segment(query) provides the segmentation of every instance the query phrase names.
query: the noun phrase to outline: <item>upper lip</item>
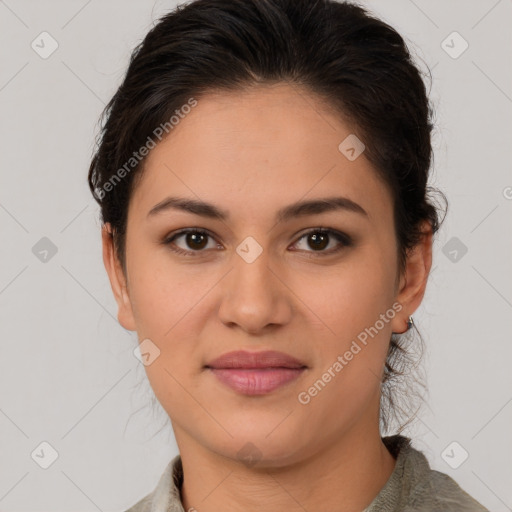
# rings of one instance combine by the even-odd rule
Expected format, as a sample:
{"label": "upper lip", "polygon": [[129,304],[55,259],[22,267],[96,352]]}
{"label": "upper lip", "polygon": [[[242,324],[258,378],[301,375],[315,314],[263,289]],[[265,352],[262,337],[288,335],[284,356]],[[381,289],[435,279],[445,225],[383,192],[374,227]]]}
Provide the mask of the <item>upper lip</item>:
{"label": "upper lip", "polygon": [[307,366],[297,359],[287,354],[276,351],[248,352],[249,351],[233,351],[224,354],[208,363],[205,367],[218,369],[223,368],[238,368],[242,369],[259,368],[304,368]]}

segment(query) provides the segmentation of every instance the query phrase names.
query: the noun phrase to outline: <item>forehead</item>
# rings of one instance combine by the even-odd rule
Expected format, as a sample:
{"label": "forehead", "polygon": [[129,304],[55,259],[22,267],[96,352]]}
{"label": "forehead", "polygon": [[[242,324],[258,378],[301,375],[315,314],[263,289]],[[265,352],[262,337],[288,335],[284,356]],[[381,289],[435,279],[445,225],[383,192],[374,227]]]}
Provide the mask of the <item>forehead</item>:
{"label": "forehead", "polygon": [[326,103],[296,86],[280,84],[273,86],[263,86],[242,92],[219,92],[203,96],[189,113],[183,116],[167,137],[150,152],[145,163],[145,171],[132,196],[130,210],[145,214],[156,204],[168,195],[190,197],[221,205],[223,209],[234,212],[238,218],[263,219],[263,209],[270,215],[285,205],[299,200],[338,195],[347,197],[360,204],[372,219],[391,220],[391,197],[364,154],[351,161],[339,149],[339,144],[352,134],[351,127]]}

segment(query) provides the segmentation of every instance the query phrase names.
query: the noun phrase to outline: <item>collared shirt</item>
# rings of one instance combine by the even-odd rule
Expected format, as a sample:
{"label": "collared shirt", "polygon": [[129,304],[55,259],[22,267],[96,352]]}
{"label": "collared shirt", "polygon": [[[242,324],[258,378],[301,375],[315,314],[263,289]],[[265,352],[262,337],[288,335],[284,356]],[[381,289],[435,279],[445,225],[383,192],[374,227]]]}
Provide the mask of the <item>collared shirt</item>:
{"label": "collared shirt", "polygon": [[[412,447],[410,438],[400,435],[396,435],[381,438],[385,445],[396,460],[395,468],[384,486],[372,502],[361,512],[490,512],[468,494],[448,475],[431,469],[424,454]],[[125,512],[185,512],[181,499],[181,488],[183,480],[183,469],[180,455],[176,455],[169,463],[154,490]]]}

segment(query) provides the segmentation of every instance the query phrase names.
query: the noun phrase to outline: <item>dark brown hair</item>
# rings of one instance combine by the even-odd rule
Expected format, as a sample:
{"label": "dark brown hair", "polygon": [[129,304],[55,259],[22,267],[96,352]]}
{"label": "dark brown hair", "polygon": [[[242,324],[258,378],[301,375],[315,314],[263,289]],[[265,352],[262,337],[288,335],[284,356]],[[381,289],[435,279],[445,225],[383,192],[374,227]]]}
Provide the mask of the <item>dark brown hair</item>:
{"label": "dark brown hair", "polygon": [[[124,80],[102,114],[103,121],[88,175],[90,189],[100,206],[103,223],[110,223],[117,254],[126,273],[125,244],[128,207],[132,191],[142,175],[144,159],[134,161],[134,152],[148,144],[158,127],[169,123],[172,116],[180,116],[182,107],[212,91],[241,91],[259,84],[286,82],[316,96],[349,123],[352,130],[366,145],[365,154],[391,193],[393,200],[399,271],[404,269],[408,251],[421,240],[421,221],[428,221],[436,234],[440,226],[438,208],[431,199],[432,192],[443,194],[427,185],[432,155],[431,137],[433,110],[430,106],[422,74],[416,66],[402,37],[391,27],[357,4],[327,0],[197,0],[180,6],[160,19],[133,52]],[[391,413],[400,418],[399,408],[393,391],[414,366],[410,350],[404,345],[411,342],[411,332],[403,336],[392,335],[382,387],[382,396],[389,406],[381,405],[381,421],[386,429]]]}

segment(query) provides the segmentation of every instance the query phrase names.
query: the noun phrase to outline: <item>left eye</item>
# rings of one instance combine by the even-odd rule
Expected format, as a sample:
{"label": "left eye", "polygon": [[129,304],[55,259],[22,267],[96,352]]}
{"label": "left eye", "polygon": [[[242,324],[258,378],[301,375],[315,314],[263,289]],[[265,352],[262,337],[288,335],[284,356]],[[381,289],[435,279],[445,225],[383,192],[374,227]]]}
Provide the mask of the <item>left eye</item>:
{"label": "left eye", "polygon": [[[307,247],[298,248],[309,252],[332,253],[342,249],[343,247],[352,245],[352,240],[345,234],[329,229],[315,229],[303,234],[295,245],[299,245],[301,241],[305,240]],[[308,247],[314,250],[308,250]]]}

